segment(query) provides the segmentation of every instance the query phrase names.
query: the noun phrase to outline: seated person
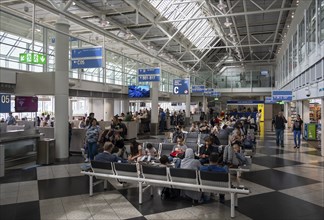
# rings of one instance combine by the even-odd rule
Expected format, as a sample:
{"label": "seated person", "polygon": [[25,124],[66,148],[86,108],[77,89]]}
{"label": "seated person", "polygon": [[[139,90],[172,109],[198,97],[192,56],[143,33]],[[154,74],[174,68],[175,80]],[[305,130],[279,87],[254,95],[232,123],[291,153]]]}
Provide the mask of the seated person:
{"label": "seated person", "polygon": [[209,163],[209,156],[211,153],[213,149],[212,143],[212,138],[210,137],[206,137],[205,139],[205,143],[199,150],[199,158],[200,158],[199,160],[202,165],[206,164],[204,163]]}
{"label": "seated person", "polygon": [[208,121],[204,121],[200,127],[199,126],[199,131],[204,134],[209,134],[210,132],[210,128],[207,122]]}
{"label": "seated person", "polygon": [[177,143],[177,139],[178,137],[182,137],[183,139],[184,135],[184,134],[182,130],[182,126],[181,125],[177,125],[175,130],[172,135],[172,141],[173,143]]}
{"label": "seated person", "polygon": [[110,142],[106,142],[103,147],[103,149],[104,151],[95,156],[94,160],[96,161],[105,162],[118,162],[127,163],[127,160],[125,160],[111,153],[113,148],[113,144]]}
{"label": "seated person", "polygon": [[[192,149],[191,148],[187,148],[185,152],[185,157],[181,162],[180,168],[185,169],[192,169],[199,170],[200,166],[201,168],[201,164],[198,159],[194,159],[194,153]],[[203,201],[202,196],[202,192],[193,191],[189,190],[181,190],[181,195],[187,197],[191,198],[194,201],[198,201],[198,203],[202,203]]]}
{"label": "seated person", "polygon": [[239,161],[236,156],[234,150],[233,146],[236,144],[240,146],[239,142],[236,142],[231,145],[226,146],[224,149],[223,158],[223,162],[224,164],[230,166],[228,167],[234,168],[239,166]]}
{"label": "seated person", "polygon": [[169,162],[168,156],[164,155],[163,154],[160,158],[160,163],[159,167],[171,167],[171,164]]}
{"label": "seated person", "polygon": [[135,140],[133,140],[130,145],[130,149],[131,153],[128,158],[129,161],[137,162],[142,156],[143,154],[142,146]]}
{"label": "seated person", "polygon": [[153,146],[151,143],[148,143],[144,152],[144,156],[142,156],[141,161],[147,160],[147,162],[149,162],[157,156],[157,151]]}
{"label": "seated person", "polygon": [[178,137],[177,139],[177,143],[173,148],[171,154],[170,152],[169,160],[170,162],[173,161],[174,158],[176,158],[174,162],[175,162],[175,167],[178,168],[180,167],[180,162],[181,162],[180,158],[183,158],[185,156],[184,154],[187,147],[184,143],[184,138],[182,137]]}
{"label": "seated person", "polygon": [[[200,169],[202,171],[217,172],[228,173],[228,168],[226,167],[227,166],[223,167],[218,164],[219,158],[219,154],[218,154],[214,152],[210,154],[209,163],[209,165],[207,166],[201,166]],[[204,200],[207,200],[207,202],[210,198],[211,193],[208,193],[204,192],[203,194]],[[222,203],[226,202],[225,201],[225,194],[219,194],[219,201]]]}
{"label": "seated person", "polygon": [[189,132],[199,132],[199,129],[196,123],[194,122],[193,122],[189,130]]}
{"label": "seated person", "polygon": [[202,164],[198,160],[194,158],[194,154],[193,149],[189,148],[187,148],[185,152],[185,156],[182,160],[181,163],[180,168],[191,169],[195,169],[199,170],[199,168],[201,165]]}
{"label": "seated person", "polygon": [[245,165],[247,164],[247,160],[244,155],[244,154],[240,152],[240,148],[239,144],[235,143],[234,145],[233,143],[233,149],[236,157],[239,163],[238,165],[240,166]]}
{"label": "seated person", "polygon": [[121,136],[119,132],[115,132],[113,136],[112,137],[112,141],[111,141],[114,145],[114,147],[113,152],[118,154],[116,155],[122,157],[124,158],[128,158],[123,156],[126,151],[125,144],[124,145],[124,140]]}

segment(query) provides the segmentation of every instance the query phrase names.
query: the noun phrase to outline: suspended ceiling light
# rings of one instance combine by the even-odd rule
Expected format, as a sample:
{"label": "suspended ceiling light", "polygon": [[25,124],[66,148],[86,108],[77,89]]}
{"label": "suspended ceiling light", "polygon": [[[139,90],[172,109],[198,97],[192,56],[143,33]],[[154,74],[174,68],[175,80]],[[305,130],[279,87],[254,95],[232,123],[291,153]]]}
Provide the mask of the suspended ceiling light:
{"label": "suspended ceiling light", "polygon": [[232,24],[227,18],[226,21],[225,20],[224,24],[226,27],[230,27]]}
{"label": "suspended ceiling light", "polygon": [[221,10],[225,9],[227,6],[228,5],[224,4],[222,0],[220,0],[219,3],[218,5],[217,3],[217,7]]}
{"label": "suspended ceiling light", "polygon": [[227,35],[232,38],[235,36],[235,35],[231,30],[230,33]]}

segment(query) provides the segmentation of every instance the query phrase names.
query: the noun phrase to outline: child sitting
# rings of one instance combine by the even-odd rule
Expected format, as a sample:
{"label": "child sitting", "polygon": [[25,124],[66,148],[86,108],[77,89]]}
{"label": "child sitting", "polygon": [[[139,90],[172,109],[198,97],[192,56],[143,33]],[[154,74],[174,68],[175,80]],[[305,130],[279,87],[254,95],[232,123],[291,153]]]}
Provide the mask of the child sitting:
{"label": "child sitting", "polygon": [[141,161],[145,161],[145,159],[148,163],[149,162],[157,156],[157,150],[155,149],[151,143],[148,143],[145,150],[144,154],[145,154],[141,159]]}

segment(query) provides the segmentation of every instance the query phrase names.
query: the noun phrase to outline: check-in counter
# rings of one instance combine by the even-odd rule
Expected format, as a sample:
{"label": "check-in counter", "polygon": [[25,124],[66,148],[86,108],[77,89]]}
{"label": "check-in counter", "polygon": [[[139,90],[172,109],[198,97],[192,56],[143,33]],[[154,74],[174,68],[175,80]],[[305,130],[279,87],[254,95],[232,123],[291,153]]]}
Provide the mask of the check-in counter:
{"label": "check-in counter", "polygon": [[53,139],[54,137],[54,128],[52,127],[38,127],[39,132],[43,134],[43,138],[48,138]]}
{"label": "check-in counter", "polygon": [[123,121],[124,125],[125,124],[127,128],[127,134],[125,138],[129,140],[129,139],[133,139],[138,137],[137,136],[139,124],[137,121]]}
{"label": "check-in counter", "polygon": [[36,147],[40,136],[39,132],[35,129],[30,129],[26,130],[11,130],[7,132],[1,132],[0,141],[0,176],[4,175],[4,171],[5,167],[14,166],[18,164],[36,160],[36,154],[37,156]]}
{"label": "check-in counter", "polygon": [[[72,128],[72,135],[71,142],[70,151],[75,152],[81,152],[81,149],[84,145],[85,136],[86,132],[86,129],[78,128]],[[54,128],[52,127],[40,127],[38,128],[40,133],[44,134],[43,138],[55,139],[54,138]]]}

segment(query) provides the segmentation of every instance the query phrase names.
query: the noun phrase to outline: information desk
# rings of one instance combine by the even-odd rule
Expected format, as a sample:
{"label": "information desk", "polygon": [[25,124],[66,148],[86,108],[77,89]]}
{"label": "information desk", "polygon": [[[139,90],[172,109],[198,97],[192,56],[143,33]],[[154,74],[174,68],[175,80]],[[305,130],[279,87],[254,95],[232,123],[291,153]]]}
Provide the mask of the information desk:
{"label": "information desk", "polygon": [[6,167],[14,166],[18,164],[28,162],[26,161],[36,160],[36,153],[37,155],[36,148],[37,144],[40,138],[40,135],[36,129],[30,129],[25,131],[21,130],[16,131],[12,130],[8,132],[2,132],[0,138],[0,176],[4,176],[4,171]]}

